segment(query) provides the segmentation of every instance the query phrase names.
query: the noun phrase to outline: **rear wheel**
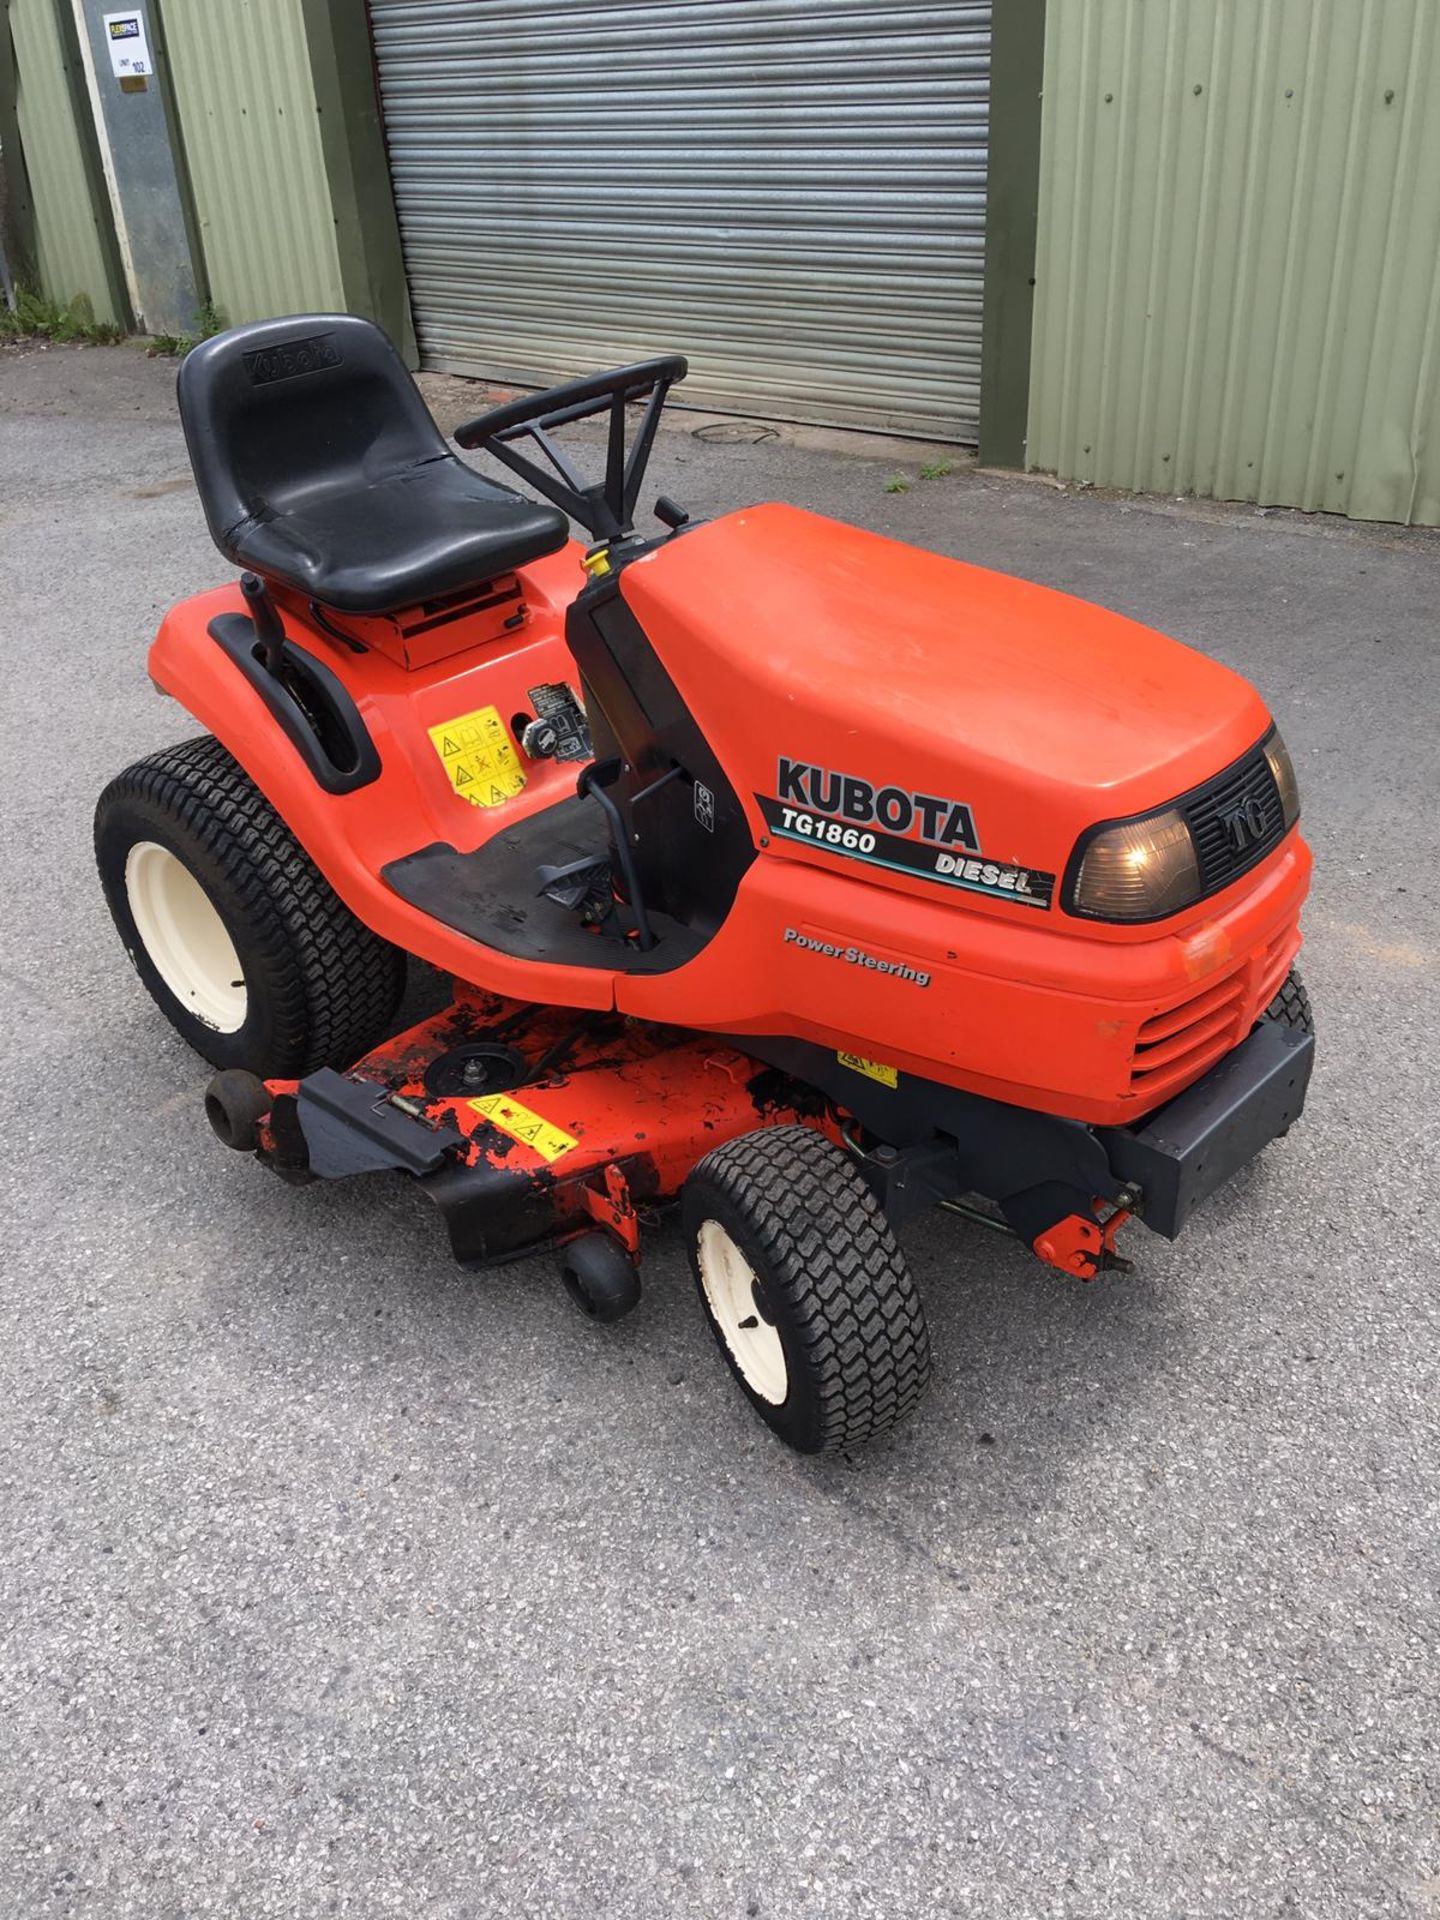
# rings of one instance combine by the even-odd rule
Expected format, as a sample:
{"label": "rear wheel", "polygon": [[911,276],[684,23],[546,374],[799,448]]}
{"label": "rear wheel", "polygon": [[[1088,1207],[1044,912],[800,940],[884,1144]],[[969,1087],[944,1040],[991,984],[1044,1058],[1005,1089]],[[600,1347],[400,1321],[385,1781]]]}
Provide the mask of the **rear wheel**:
{"label": "rear wheel", "polygon": [[693,1272],[712,1332],[740,1386],[761,1418],[787,1443],[804,1453],[856,1446],[885,1432],[914,1410],[930,1381],[929,1334],[916,1286],[887,1221],[864,1182],[838,1150],[811,1128],[783,1127],[743,1135],[710,1152],[696,1167],[682,1191],[682,1216]]}
{"label": "rear wheel", "polygon": [[96,808],[96,861],[112,917],[143,984],[182,1037],[210,1062],[268,1077],[297,1075],[325,1065],[347,1066],[386,1036],[405,982],[405,956],[350,914],[259,791],[215,738],[205,737],[159,753],[128,768],[107,786]]}

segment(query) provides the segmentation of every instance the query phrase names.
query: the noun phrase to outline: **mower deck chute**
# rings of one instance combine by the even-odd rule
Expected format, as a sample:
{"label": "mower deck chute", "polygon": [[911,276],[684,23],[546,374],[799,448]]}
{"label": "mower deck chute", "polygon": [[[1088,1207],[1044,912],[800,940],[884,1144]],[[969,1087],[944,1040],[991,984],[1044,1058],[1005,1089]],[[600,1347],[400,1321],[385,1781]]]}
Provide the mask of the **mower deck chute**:
{"label": "mower deck chute", "polygon": [[[760,1418],[803,1451],[851,1445],[885,1431],[915,1407],[931,1374],[923,1307],[894,1232],[919,1211],[943,1205],[1009,1232],[1061,1274],[1086,1279],[1125,1266],[1116,1241],[1133,1217],[1166,1235],[1300,1114],[1314,1048],[1308,1004],[1294,968],[1310,865],[1290,756],[1258,692],[1218,662],[1096,606],[777,504],[696,521],[662,498],[653,535],[635,529],[647,455],[682,359],[668,355],[507,402],[455,434],[523,478],[544,505],[481,476],[447,449],[399,357],[377,328],[350,315],[311,315],[235,329],[202,344],[181,365],[180,410],[211,532],[244,577],[169,611],[149,655],[151,676],[209,736],[140,761],[109,784],[97,808],[96,857],[114,920],[146,987],[179,1032],[219,1069],[206,1099],[215,1132],[293,1181],[402,1170],[441,1206],[459,1259],[490,1264],[553,1245],[575,1302],[601,1322],[633,1309],[646,1221],[676,1201],[699,1298],[724,1358]],[[446,1010],[391,1038],[409,956],[458,982]],[[597,414],[607,421],[604,478],[587,483],[551,436]]]}

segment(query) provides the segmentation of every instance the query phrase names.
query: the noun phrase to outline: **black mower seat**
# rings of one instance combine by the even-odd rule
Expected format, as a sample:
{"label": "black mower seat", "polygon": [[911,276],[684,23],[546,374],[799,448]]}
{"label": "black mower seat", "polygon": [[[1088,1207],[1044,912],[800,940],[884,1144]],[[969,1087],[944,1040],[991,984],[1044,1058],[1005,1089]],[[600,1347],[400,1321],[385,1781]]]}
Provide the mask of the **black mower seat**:
{"label": "black mower seat", "polygon": [[393,344],[379,327],[354,315],[303,315],[237,327],[198,345],[181,364],[178,382],[180,412],[200,497],[216,544],[231,561],[339,611],[361,614],[391,612],[458,593],[558,549],[569,535],[567,516],[477,474],[450,452]]}

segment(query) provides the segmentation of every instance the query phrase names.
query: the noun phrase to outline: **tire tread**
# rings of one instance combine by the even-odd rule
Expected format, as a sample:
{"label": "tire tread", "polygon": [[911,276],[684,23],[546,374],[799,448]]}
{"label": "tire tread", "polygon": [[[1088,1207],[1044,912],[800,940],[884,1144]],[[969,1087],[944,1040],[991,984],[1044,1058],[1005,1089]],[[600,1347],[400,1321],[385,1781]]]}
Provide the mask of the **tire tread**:
{"label": "tire tread", "polygon": [[712,1184],[747,1221],[768,1264],[764,1282],[785,1292],[820,1402],[820,1452],[860,1445],[889,1430],[915,1409],[931,1381],[931,1349],[922,1304],[909,1266],[869,1188],[834,1146],[813,1128],[786,1125],[739,1136],[706,1154],[691,1177]]}
{"label": "tire tread", "polygon": [[163,750],[131,765],[110,782],[97,805],[97,849],[102,825],[113,805],[134,798],[168,817],[221,868],[262,937],[275,973],[275,1011],[281,1060],[264,1063],[269,1075],[306,1073],[324,1065],[347,1067],[385,1037],[405,984],[405,955],[373,932],[345,906],[267,800],[217,739],[205,735]]}
{"label": "tire tread", "polygon": [[1267,1009],[1264,1018],[1281,1023],[1309,1034],[1315,1034],[1314,1013],[1299,969],[1292,967],[1281,987]]}

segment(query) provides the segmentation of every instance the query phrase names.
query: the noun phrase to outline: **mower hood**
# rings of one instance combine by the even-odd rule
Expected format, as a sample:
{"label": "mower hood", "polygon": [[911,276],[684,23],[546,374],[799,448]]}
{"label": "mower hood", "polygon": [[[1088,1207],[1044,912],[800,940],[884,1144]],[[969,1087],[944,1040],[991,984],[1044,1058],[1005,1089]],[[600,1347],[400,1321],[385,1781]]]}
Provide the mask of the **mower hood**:
{"label": "mower hood", "polygon": [[620,588],[750,813],[758,837],[766,835],[786,805],[1053,876],[1063,873],[1080,835],[1099,822],[1157,809],[1215,775],[1257,743],[1270,721],[1257,691],[1231,669],[1135,621],[1057,591],[937,555],[789,506],[771,504],[734,513],[673,538],[623,569]]}

